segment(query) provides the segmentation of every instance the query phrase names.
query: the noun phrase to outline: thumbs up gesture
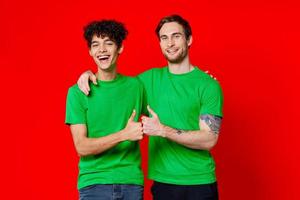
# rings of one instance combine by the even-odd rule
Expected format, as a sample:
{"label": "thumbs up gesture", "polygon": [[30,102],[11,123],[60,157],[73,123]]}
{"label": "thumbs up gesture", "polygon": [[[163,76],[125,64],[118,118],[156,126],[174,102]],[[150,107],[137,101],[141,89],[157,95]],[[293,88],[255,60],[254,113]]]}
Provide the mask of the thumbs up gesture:
{"label": "thumbs up gesture", "polygon": [[124,139],[125,140],[135,141],[143,139],[142,124],[139,122],[135,122],[134,119],[136,115],[136,111],[134,109],[133,112],[129,119],[128,120],[126,127],[122,130]]}
{"label": "thumbs up gesture", "polygon": [[160,136],[165,137],[165,133],[163,129],[163,125],[160,122],[158,115],[151,109],[149,105],[148,104],[147,108],[149,112],[152,116],[151,118],[149,117],[144,116],[142,117],[143,131],[145,134],[153,136]]}

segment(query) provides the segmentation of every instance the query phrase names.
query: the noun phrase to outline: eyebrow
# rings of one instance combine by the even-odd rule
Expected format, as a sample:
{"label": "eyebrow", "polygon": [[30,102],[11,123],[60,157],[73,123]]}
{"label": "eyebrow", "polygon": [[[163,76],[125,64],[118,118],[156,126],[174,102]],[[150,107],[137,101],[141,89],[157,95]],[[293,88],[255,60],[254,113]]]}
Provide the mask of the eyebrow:
{"label": "eyebrow", "polygon": [[175,35],[184,35],[180,32],[176,32],[171,34],[172,36]]}
{"label": "eyebrow", "polygon": [[103,40],[105,41],[103,42],[109,41],[113,42],[113,40],[108,38],[107,38]]}
{"label": "eyebrow", "polygon": [[[105,41],[103,42],[114,42],[114,41],[108,38],[103,40]],[[90,44],[100,43],[97,41],[92,41],[92,43]]]}
{"label": "eyebrow", "polygon": [[[180,32],[175,32],[170,34],[172,35],[170,36],[179,35],[184,35]],[[167,37],[167,35],[165,34],[163,35],[161,35],[160,38],[165,37]]]}

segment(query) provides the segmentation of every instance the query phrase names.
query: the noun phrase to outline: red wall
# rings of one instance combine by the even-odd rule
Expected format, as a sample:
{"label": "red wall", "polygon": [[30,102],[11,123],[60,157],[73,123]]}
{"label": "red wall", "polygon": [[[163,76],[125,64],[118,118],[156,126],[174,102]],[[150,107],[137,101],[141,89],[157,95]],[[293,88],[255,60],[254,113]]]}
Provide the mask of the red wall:
{"label": "red wall", "polygon": [[[149,68],[165,65],[154,31],[157,22],[163,16],[177,12],[189,20],[193,29],[194,41],[191,50],[192,63],[214,74],[222,85],[225,94],[224,121],[219,142],[213,151],[217,166],[217,173],[221,200],[262,200],[266,199],[279,200],[286,199],[291,200],[298,199],[299,166],[299,110],[299,66],[300,47],[299,4],[286,0],[253,0],[248,3],[244,1],[212,1],[182,0],[124,1],[118,0],[110,1],[39,1],[1,0],[0,5],[0,55],[1,77],[0,84],[1,100],[1,162],[0,167],[1,199],[64,200],[77,198],[76,182],[77,174],[77,158],[68,127],[64,125],[65,99],[68,87],[75,83],[80,73],[89,68],[96,69],[88,54],[82,35],[82,28],[88,21],[104,18],[113,18],[125,22],[130,32],[119,62],[119,72],[128,75],[135,75]],[[149,189],[152,182],[146,181],[145,199],[151,199]],[[147,141],[142,141],[142,153],[146,157]],[[146,159],[142,166],[146,168]]]}

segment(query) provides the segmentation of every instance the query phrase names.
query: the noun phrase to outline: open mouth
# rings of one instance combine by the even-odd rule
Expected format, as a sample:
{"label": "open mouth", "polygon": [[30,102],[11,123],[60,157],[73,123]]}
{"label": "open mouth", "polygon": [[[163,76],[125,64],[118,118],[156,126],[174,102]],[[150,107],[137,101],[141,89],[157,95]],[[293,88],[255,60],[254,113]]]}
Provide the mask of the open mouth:
{"label": "open mouth", "polygon": [[108,60],[110,56],[108,55],[104,55],[100,56],[97,56],[98,60],[101,61],[107,61]]}
{"label": "open mouth", "polygon": [[169,49],[168,48],[167,53],[171,55],[175,54],[178,50],[179,49]]}

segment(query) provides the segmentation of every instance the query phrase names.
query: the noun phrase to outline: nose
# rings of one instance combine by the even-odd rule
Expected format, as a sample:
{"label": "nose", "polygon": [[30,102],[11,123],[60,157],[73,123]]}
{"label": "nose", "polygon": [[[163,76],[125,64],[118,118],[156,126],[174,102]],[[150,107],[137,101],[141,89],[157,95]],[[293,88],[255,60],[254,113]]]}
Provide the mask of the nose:
{"label": "nose", "polygon": [[167,45],[168,47],[172,47],[174,45],[174,41],[171,37],[169,40],[168,38]]}
{"label": "nose", "polygon": [[107,51],[105,45],[99,45],[99,47],[98,51],[102,53]]}

